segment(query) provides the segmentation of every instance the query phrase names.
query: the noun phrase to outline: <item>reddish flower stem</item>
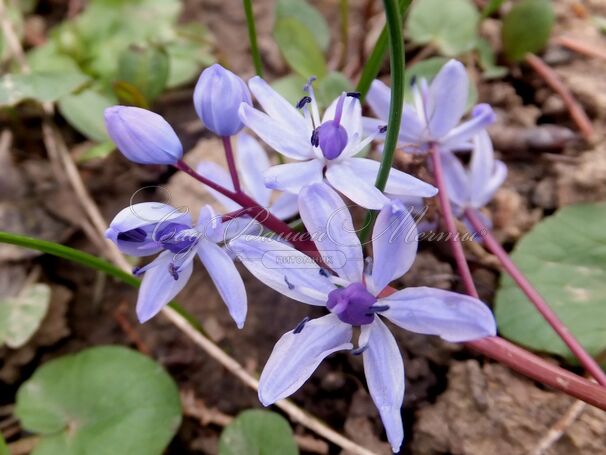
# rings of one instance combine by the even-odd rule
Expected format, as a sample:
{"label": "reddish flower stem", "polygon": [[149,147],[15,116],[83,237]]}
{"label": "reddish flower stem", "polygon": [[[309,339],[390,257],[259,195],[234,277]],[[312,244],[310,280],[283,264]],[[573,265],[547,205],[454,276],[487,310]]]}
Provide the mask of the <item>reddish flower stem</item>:
{"label": "reddish flower stem", "polygon": [[223,136],[222,140],[224,148],[229,171],[234,188],[236,193],[241,193],[241,188],[234,157],[232,145],[231,141],[231,137],[227,136]]}
{"label": "reddish flower stem", "polygon": [[587,371],[588,373],[592,375],[599,384],[606,387],[606,375],[599,365],[583,347],[566,326],[558,317],[548,304],[513,262],[507,253],[493,236],[489,229],[483,224],[480,218],[475,211],[471,209],[466,209],[465,215],[475,230],[481,234],[486,246],[499,260],[506,271],[516,283],[520,289],[528,298],[543,317],[551,326]]}
{"label": "reddish flower stem", "polygon": [[558,44],[579,53],[583,54],[587,56],[599,58],[606,61],[606,50],[600,47],[585,42],[578,38],[569,37],[565,36],[562,36],[554,39],[554,41]]}

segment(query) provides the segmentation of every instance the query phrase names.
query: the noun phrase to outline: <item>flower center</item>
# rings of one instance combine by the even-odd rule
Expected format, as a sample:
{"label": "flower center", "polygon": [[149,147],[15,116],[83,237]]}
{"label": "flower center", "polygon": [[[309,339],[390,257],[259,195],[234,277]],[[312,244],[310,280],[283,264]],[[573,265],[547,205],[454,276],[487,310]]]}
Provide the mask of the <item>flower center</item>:
{"label": "flower center", "polygon": [[373,323],[375,311],[371,308],[378,300],[371,294],[370,294],[363,283],[353,283],[344,288],[341,288],[331,291],[328,296],[327,308],[333,313],[337,315],[341,321],[355,326],[359,326]]}
{"label": "flower center", "polygon": [[156,229],[153,236],[155,240],[161,243],[164,248],[174,253],[183,253],[190,249],[195,244],[198,239],[198,234],[187,225],[176,223],[168,223],[160,226]]}

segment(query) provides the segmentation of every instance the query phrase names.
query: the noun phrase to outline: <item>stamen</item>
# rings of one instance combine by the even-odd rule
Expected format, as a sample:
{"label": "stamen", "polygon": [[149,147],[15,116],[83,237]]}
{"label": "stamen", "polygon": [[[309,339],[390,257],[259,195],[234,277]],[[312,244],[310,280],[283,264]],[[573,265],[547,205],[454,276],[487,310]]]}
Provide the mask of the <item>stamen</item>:
{"label": "stamen", "polygon": [[374,305],[376,306],[371,306],[366,314],[368,316],[374,315],[374,314],[382,312],[389,310],[389,305]]}
{"label": "stamen", "polygon": [[139,276],[143,274],[142,267],[138,266],[134,266],[132,270],[132,274],[135,276]]}
{"label": "stamen", "polygon": [[178,270],[174,263],[171,262],[168,267],[168,271],[175,281],[178,280],[179,277]]}
{"label": "stamen", "polygon": [[287,277],[288,276],[284,275],[284,281],[288,287],[289,290],[293,290],[295,287],[295,285],[289,282]]}
{"label": "stamen", "polygon": [[361,97],[361,96],[360,92],[347,92],[347,96],[350,97],[357,98],[355,99],[360,99]]}
{"label": "stamen", "polygon": [[368,349],[369,345],[367,343],[366,345],[353,349],[350,351],[352,355],[353,355],[357,356],[362,354]]}
{"label": "stamen", "polygon": [[380,134],[382,134],[386,133],[387,129],[387,125],[382,125],[384,126],[379,126],[379,128],[378,129]]}
{"label": "stamen", "polygon": [[311,108],[311,113],[312,123],[314,130],[320,123],[320,118],[318,106],[316,100],[315,94],[313,88],[313,82],[317,79],[314,75],[308,79],[308,80],[304,87],[304,91],[309,94],[311,100],[310,104]]}
{"label": "stamen", "polygon": [[302,321],[293,329],[293,333],[296,334],[300,334],[303,329],[305,325],[310,319],[308,316],[304,317]]}
{"label": "stamen", "polygon": [[322,268],[319,269],[319,274],[324,277],[328,278],[329,276],[326,270]]}
{"label": "stamen", "polygon": [[296,105],[297,110],[298,109],[301,109],[307,105],[305,104],[311,103],[311,97],[309,96],[304,96],[301,100],[300,99]]}
{"label": "stamen", "polygon": [[315,128],[312,133],[311,140],[311,142],[312,146],[317,147],[319,146],[319,133],[318,128]]}

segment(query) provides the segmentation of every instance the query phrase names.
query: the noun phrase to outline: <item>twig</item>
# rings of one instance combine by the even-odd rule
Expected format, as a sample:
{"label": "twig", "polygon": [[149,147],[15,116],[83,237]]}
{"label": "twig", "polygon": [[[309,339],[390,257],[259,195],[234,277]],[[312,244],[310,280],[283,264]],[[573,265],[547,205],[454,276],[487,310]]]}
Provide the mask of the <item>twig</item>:
{"label": "twig", "polygon": [[575,38],[565,36],[561,36],[554,39],[555,43],[562,46],[581,54],[592,57],[595,57],[606,61],[606,51],[602,48],[588,44],[579,40]]}
{"label": "twig", "polygon": [[584,401],[576,400],[569,408],[564,415],[563,414],[548,431],[546,435],[540,440],[532,451],[530,455],[543,455],[559,440],[582,413],[585,409],[587,405]]}
{"label": "twig", "polygon": [[561,97],[569,112],[573,120],[581,132],[585,139],[590,140],[593,135],[593,127],[591,121],[579,103],[577,102],[572,93],[564,83],[560,79],[555,72],[536,55],[529,53],[525,56],[525,60],[544,81]]}
{"label": "twig", "polygon": [[132,325],[128,319],[126,315],[126,305],[124,301],[115,309],[113,314],[116,321],[131,343],[135,345],[138,351],[148,356],[151,356],[151,351],[147,345],[143,341],[140,335],[137,331]]}

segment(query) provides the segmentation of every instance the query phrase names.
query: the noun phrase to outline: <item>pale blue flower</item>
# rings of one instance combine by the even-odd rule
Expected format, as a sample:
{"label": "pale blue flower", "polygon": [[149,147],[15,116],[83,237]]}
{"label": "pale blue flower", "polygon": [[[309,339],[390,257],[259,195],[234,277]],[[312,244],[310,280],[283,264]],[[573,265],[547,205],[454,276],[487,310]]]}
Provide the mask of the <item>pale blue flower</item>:
{"label": "pale blue flower", "polygon": [[[452,292],[424,287],[408,288],[382,298],[381,291],[392,281],[406,273],[414,261],[418,242],[414,220],[399,201],[391,201],[380,211],[374,228],[372,241],[374,262],[365,272],[362,248],[354,229],[351,217],[343,201],[336,192],[322,182],[304,187],[299,198],[300,214],[325,262],[336,272],[336,276],[319,266],[302,253],[283,244],[267,238],[238,238],[229,244],[249,271],[265,284],[293,299],[307,304],[326,307],[331,314],[309,321],[305,320],[293,330],[283,335],[277,343],[261,375],[259,387],[259,399],[267,406],[294,393],[312,374],[322,360],[333,352],[350,350],[363,356],[364,369],[370,393],[378,409],[394,452],[398,451],[403,440],[403,426],[401,415],[405,384],[403,361],[395,339],[379,315],[400,327],[418,333],[436,335],[450,342],[461,342],[495,335],[496,327],[492,313],[486,305],[472,297]],[[353,350],[353,329],[356,325],[362,327],[357,348]]]}
{"label": "pale blue flower", "polygon": [[133,205],[124,209],[116,215],[106,232],[106,236],[114,242],[123,253],[132,256],[146,256],[160,253],[158,257],[144,267],[136,268],[133,273],[143,276],[136,308],[138,319],[143,323],[153,317],[181,291],[191,276],[193,268],[193,259],[197,255],[205,267],[238,327],[243,328],[247,310],[247,298],[243,282],[232,260],[225,250],[217,244],[223,240],[223,224],[208,205],[202,208],[197,223],[193,224],[190,214],[182,212],[167,204],[148,202]]}
{"label": "pale blue flower", "polygon": [[391,170],[384,194],[374,186],[380,163],[376,161],[355,156],[367,146],[383,129],[384,124],[368,137],[363,138],[361,108],[360,103],[355,94],[343,94],[329,106],[321,121],[311,82],[306,87],[308,94],[294,107],[258,76],[249,81],[249,88],[265,112],[260,111],[245,103],[240,106],[239,115],[244,124],[255,132],[262,140],[279,153],[295,162],[273,166],[265,172],[265,183],[267,187],[296,194],[307,185],[320,182],[326,182],[360,206],[373,209],[380,209],[389,201],[388,196],[402,196],[431,197],[438,193],[436,188],[416,178],[395,169]]}
{"label": "pale blue flower", "polygon": [[[470,120],[460,122],[467,108],[469,88],[469,79],[464,66],[456,60],[451,60],[442,67],[429,86],[423,78],[412,87],[414,103],[410,105],[405,103],[399,136],[399,146],[412,153],[426,153],[433,144],[440,150],[445,151],[468,146],[471,138],[494,122],[497,116],[488,104],[479,104],[473,107]],[[364,117],[364,126],[367,131],[374,131],[378,125],[384,124],[389,117],[390,90],[382,81],[374,80],[365,99],[378,119]]]}

